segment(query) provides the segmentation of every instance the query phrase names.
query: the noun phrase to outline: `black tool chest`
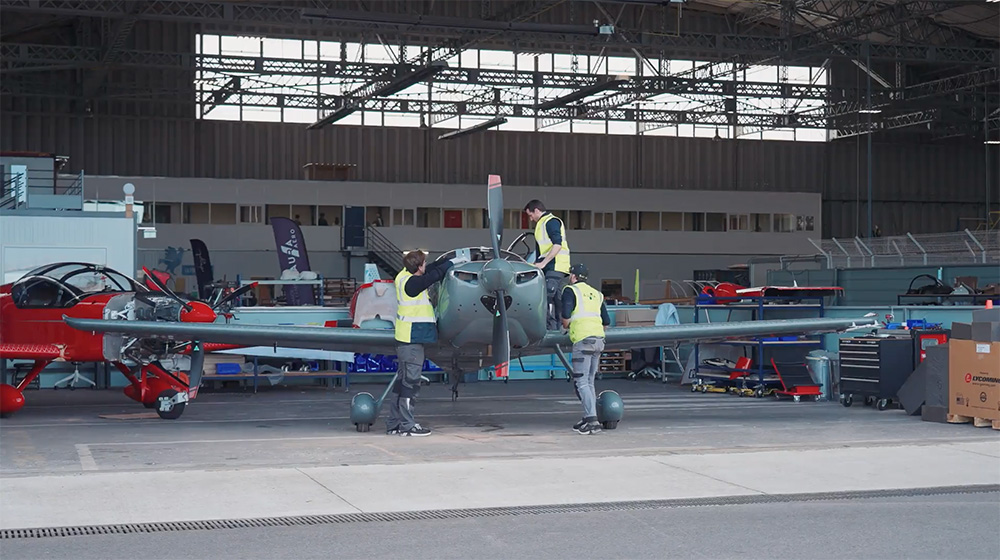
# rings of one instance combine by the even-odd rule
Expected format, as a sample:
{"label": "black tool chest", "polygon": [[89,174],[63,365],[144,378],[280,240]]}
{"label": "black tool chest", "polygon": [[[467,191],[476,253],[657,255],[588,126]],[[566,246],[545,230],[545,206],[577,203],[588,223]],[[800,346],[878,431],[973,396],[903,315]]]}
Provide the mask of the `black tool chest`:
{"label": "black tool chest", "polygon": [[845,406],[851,406],[854,396],[865,397],[865,404],[876,404],[879,410],[885,410],[896,397],[898,391],[914,369],[913,357],[914,353],[913,338],[908,337],[874,337],[842,338],[839,345],[840,363],[840,383],[841,403]]}

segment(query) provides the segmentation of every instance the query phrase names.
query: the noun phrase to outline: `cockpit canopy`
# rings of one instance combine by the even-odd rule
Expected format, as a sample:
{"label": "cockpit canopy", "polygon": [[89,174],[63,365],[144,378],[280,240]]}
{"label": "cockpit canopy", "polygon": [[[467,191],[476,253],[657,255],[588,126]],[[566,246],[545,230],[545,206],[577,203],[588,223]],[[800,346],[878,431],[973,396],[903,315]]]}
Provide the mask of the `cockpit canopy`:
{"label": "cockpit canopy", "polygon": [[[472,262],[488,261],[493,259],[493,250],[489,247],[472,247],[467,249],[469,249]],[[512,262],[525,262],[523,257],[511,251],[500,249],[502,259]],[[456,249],[441,254],[436,260],[447,260],[455,257],[458,250]]]}
{"label": "cockpit canopy", "polygon": [[20,308],[71,307],[87,296],[100,293],[138,292],[147,294],[149,290],[134,280],[108,267],[87,263],[68,262],[50,264],[32,270],[11,286],[11,296],[15,305]]}

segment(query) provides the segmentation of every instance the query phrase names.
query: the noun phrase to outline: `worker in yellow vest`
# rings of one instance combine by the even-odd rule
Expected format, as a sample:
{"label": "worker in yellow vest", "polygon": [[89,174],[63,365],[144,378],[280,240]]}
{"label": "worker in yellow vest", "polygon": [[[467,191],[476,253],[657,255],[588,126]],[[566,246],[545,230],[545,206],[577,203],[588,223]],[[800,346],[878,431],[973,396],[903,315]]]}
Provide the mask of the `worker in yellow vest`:
{"label": "worker in yellow vest", "polygon": [[569,330],[569,336],[572,343],[572,372],[576,393],[583,405],[584,413],[583,419],[572,427],[580,434],[589,435],[599,433],[601,429],[597,416],[595,380],[601,354],[605,346],[605,326],[610,325],[610,318],[602,293],[587,284],[588,270],[584,264],[578,263],[570,268],[569,283],[561,293],[562,325]]}
{"label": "worker in yellow vest", "polygon": [[397,312],[395,320],[395,339],[397,343],[398,370],[392,387],[397,399],[390,401],[390,409],[387,421],[387,434],[405,436],[430,436],[431,430],[423,427],[415,421],[413,401],[419,392],[421,376],[425,359],[424,344],[437,342],[438,338],[435,312],[428,296],[427,289],[436,282],[441,281],[452,266],[469,260],[458,258],[435,262],[428,266],[424,252],[418,250],[407,253],[403,259],[404,268],[399,272],[394,281],[397,304]]}
{"label": "worker in yellow vest", "polygon": [[527,203],[524,210],[534,225],[534,235],[538,250],[535,267],[543,271],[546,279],[546,293],[549,307],[547,325],[547,330],[559,330],[561,314],[560,310],[561,304],[559,295],[566,284],[570,269],[570,250],[564,224],[561,220],[548,211],[543,203],[536,199]]}

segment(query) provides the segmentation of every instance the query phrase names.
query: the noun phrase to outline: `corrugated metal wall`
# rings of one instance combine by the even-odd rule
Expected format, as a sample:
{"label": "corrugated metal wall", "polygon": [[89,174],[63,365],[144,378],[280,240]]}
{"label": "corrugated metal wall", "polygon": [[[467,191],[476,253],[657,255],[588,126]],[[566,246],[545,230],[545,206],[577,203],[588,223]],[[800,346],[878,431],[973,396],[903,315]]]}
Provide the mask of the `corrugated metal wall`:
{"label": "corrugated metal wall", "polygon": [[[175,176],[271,179],[301,179],[306,162],[358,164],[352,178],[362,181],[477,184],[489,173],[501,172],[508,184],[625,188],[794,191],[823,193],[825,204],[824,235],[855,235],[858,198],[867,200],[866,144],[845,143],[802,143],[767,141],[715,141],[711,139],[513,132],[489,132],[450,141],[440,141],[427,129],[332,126],[316,132],[295,124],[21,114],[5,112],[0,117],[0,149],[55,152],[71,157],[67,171],[106,175]],[[986,166],[983,150],[972,145],[919,145],[875,144],[873,151],[873,193],[875,222],[887,233],[954,231],[959,218],[981,217],[986,196]],[[862,224],[867,210],[861,209]]]}

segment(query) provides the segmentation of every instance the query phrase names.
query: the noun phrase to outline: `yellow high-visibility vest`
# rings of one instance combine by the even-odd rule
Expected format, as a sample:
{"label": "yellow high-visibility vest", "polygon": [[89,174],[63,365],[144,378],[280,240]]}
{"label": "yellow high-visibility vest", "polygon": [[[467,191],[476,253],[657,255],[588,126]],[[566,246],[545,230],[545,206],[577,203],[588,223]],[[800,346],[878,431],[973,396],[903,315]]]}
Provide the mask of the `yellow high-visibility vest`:
{"label": "yellow high-visibility vest", "polygon": [[[546,227],[548,221],[556,217],[550,213],[542,216],[536,224],[534,236],[535,235],[540,258],[547,254],[554,244],[548,234]],[[568,244],[568,240],[565,231],[565,225],[560,219],[560,233],[562,237],[561,248],[554,259],[554,269],[559,272],[569,274],[569,270],[571,265],[570,258],[570,250]]]}
{"label": "yellow high-visibility vest", "polygon": [[573,290],[576,298],[576,304],[570,319],[569,337],[573,344],[588,337],[605,337],[605,332],[601,315],[601,309],[604,295],[584,282],[578,282],[567,287]]}
{"label": "yellow high-visibility vest", "polygon": [[414,275],[403,269],[394,280],[397,304],[397,312],[395,320],[395,339],[400,342],[407,343],[411,342],[412,324],[417,323],[435,323],[436,320],[433,307],[430,302],[427,290],[422,291],[417,297],[409,297],[405,291],[406,282]]}

